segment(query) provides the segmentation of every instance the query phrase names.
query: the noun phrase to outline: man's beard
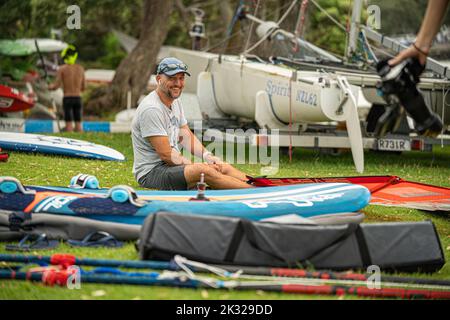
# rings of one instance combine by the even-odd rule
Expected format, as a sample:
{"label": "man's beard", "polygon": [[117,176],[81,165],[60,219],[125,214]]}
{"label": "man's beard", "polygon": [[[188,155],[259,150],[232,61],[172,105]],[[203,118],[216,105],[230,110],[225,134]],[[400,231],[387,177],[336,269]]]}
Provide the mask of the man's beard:
{"label": "man's beard", "polygon": [[167,96],[172,99],[176,99],[181,95],[182,91],[181,87],[179,90],[179,94],[176,96],[174,96],[171,92],[171,90],[167,90]]}

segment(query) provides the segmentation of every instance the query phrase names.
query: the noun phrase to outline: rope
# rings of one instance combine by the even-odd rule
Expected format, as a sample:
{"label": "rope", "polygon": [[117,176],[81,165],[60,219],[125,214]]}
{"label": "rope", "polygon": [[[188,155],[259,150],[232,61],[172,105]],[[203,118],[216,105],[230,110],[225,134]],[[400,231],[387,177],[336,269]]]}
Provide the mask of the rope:
{"label": "rope", "polygon": [[[181,282],[187,284],[186,279],[214,288],[247,288],[257,286],[264,290],[268,285],[289,286],[301,285],[308,286],[308,293],[320,293],[312,291],[316,287],[328,284],[347,286],[359,286],[364,291],[370,280],[363,275],[359,278],[349,279],[336,278],[331,274],[322,274],[318,272],[314,275],[303,274],[299,276],[254,275],[246,274],[244,270],[233,272],[203,263],[188,260],[180,256],[174,256],[175,264],[183,271],[171,271],[165,270],[161,273],[155,272],[128,272],[109,267],[97,268],[91,271],[85,271],[80,268],[65,269],[61,266],[50,266],[44,265],[29,269],[30,264],[21,265],[19,269],[8,267],[9,272],[2,271],[0,278],[5,279],[15,279],[41,281],[48,285],[55,285],[65,286],[71,276],[79,276],[79,281],[102,283],[119,283],[156,285],[162,283],[169,285],[177,285]],[[381,277],[380,288],[372,293],[379,295],[394,293],[396,297],[405,298],[404,294],[408,294],[412,298],[417,294],[425,294],[432,298],[450,298],[450,287],[446,284],[428,284],[397,282],[389,280],[385,281]],[[226,279],[222,280],[210,277],[196,275],[189,267],[194,267],[196,272],[204,270]],[[418,292],[414,290],[410,290],[403,292],[393,291],[388,287],[397,288],[416,288],[432,290],[440,290],[432,292]],[[338,293],[330,290],[335,288],[323,288],[322,293],[329,294]],[[350,294],[358,294],[354,289],[348,288]],[[281,292],[299,292],[279,288]],[[196,288],[201,287],[197,283],[193,283]],[[171,279],[175,281],[170,283]]]}
{"label": "rope", "polygon": [[[345,48],[348,48],[350,30],[350,26],[351,6],[351,0],[349,7],[347,15],[347,20],[346,22],[347,26],[345,26],[340,22],[337,20],[332,16],[322,7],[314,0],[310,0],[316,7],[318,9],[322,12],[344,32],[346,36],[345,37]],[[344,57],[347,56],[345,52]]]}
{"label": "rope", "polygon": [[296,81],[296,71],[294,70],[293,69],[291,77],[289,81],[289,127],[289,162],[292,163],[292,117],[292,82],[295,78]]}
{"label": "rope", "polygon": [[[254,21],[252,21],[250,27],[250,28],[247,39],[244,49],[244,53],[246,51],[249,45],[253,30],[254,25]],[[257,14],[258,9],[260,5],[260,0],[258,0],[255,7],[254,14],[252,15],[256,16]]]}
{"label": "rope", "polygon": [[[442,115],[442,121],[444,125],[443,126],[441,134],[441,148],[445,147],[444,146],[444,137],[443,135],[445,131],[446,126],[445,123],[445,107],[447,107],[450,105],[446,103],[446,97],[450,90],[450,89],[445,90],[444,87],[442,87],[443,93],[443,98]],[[445,91],[445,94],[444,92]]]}
{"label": "rope", "polygon": [[367,49],[366,55],[367,54],[367,60],[368,62],[370,55],[376,64],[379,60],[373,51],[372,47],[369,42],[367,38],[364,30],[361,30],[360,32],[362,39],[359,40],[362,42],[363,49],[364,53]]}
{"label": "rope", "polygon": [[[244,51],[242,54],[245,55],[253,50],[257,47],[269,37],[272,35],[272,32],[270,32],[265,35],[257,42],[250,48]],[[298,1],[299,0],[294,0],[291,4],[287,11],[284,14],[277,23],[277,25],[280,25],[286,18]]]}
{"label": "rope", "polygon": [[[192,280],[200,281],[214,288],[221,287],[221,284],[219,284],[211,278],[197,276],[189,267],[193,267],[199,270],[205,270],[217,276],[228,279],[222,282],[222,286],[231,287],[237,284],[240,286],[271,285],[294,284],[301,284],[315,286],[327,284],[342,285],[354,285],[367,286],[368,280],[337,279],[315,278],[303,278],[284,276],[269,276],[245,274],[243,270],[238,270],[235,272],[230,272],[217,266],[212,266],[205,263],[189,260],[178,255],[174,257],[175,263],[186,273],[171,273],[171,275],[181,276],[185,276]],[[449,287],[444,285],[429,285],[401,283],[385,281],[380,281],[380,287],[415,288],[441,290],[449,290]],[[253,280],[243,282],[242,280]],[[228,280],[237,280],[237,282],[233,281]]]}
{"label": "rope", "polygon": [[[201,50],[202,51],[207,52],[218,47],[224,43],[235,37],[241,33],[241,31],[240,30],[230,35],[231,32],[234,25],[236,21],[235,22],[236,15],[240,7],[239,3],[238,5],[235,14],[229,27],[227,31],[227,36],[223,39],[217,43],[206,48]],[[288,3],[283,5],[283,6],[278,9],[281,11],[283,10],[290,4]],[[271,14],[268,14],[268,18],[271,17],[275,17],[276,13],[275,12]],[[232,49],[238,48],[237,44],[236,46],[231,48]],[[245,1],[241,0],[241,4]],[[212,32],[209,33],[212,34]]]}
{"label": "rope", "polygon": [[[346,36],[346,42],[348,42],[348,33],[349,35],[348,27],[346,27],[341,23],[333,17],[322,7],[314,0],[310,0],[317,8],[321,11],[333,22],[342,30],[345,32]],[[268,38],[272,35],[273,32],[270,32],[265,35],[250,48],[247,49],[241,54],[245,55],[252,51]],[[286,18],[296,4],[297,4],[298,0],[294,0],[291,4],[287,10],[279,20],[276,25],[280,25]],[[303,2],[307,2],[307,4],[309,0],[304,0]],[[258,7],[259,5],[260,0],[258,0]],[[247,48],[248,42],[247,40],[247,43],[246,48]],[[253,23],[252,21],[252,25],[253,27]]]}
{"label": "rope", "polygon": [[237,36],[240,32],[241,31],[238,31],[233,34],[229,36],[217,43],[211,46],[201,50],[201,51],[206,52],[207,52],[213,49],[218,47],[224,43]]}
{"label": "rope", "polygon": [[215,288],[219,288],[219,286],[216,280],[214,279],[209,278],[205,277],[199,277],[185,264],[189,261],[183,257],[176,255],[174,258],[174,262],[185,272],[183,273],[178,273],[178,275],[182,276],[186,276],[188,279],[198,281],[203,283],[210,287]]}
{"label": "rope", "polygon": [[333,17],[324,9],[314,0],[309,0],[321,11],[331,20],[340,28],[345,32],[348,33],[347,30],[347,29],[343,24],[338,21]]}

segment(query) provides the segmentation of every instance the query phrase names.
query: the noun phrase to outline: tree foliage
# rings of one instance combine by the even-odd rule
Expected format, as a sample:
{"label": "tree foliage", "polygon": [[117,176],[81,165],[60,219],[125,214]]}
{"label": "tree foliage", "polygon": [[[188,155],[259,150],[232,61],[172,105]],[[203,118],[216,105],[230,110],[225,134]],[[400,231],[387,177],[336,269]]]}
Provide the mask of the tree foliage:
{"label": "tree foliage", "polygon": [[409,0],[398,0],[394,1],[382,0],[374,0],[370,1],[370,5],[377,5],[380,7],[381,19],[381,33],[392,35],[411,33],[417,33],[422,21],[428,1],[426,0],[417,0],[413,1]]}
{"label": "tree foliage", "polygon": [[24,37],[31,33],[32,33],[31,26],[32,14],[31,1],[4,0],[0,2],[0,38],[7,38]]}
{"label": "tree foliage", "polygon": [[[7,0],[0,6],[0,38],[50,37],[52,28],[61,30],[63,40],[76,46],[80,52],[80,59],[84,64],[98,66],[98,60],[107,68],[115,68],[125,54],[119,46],[115,46],[110,32],[113,27],[134,36],[138,37],[141,29],[142,9],[143,0],[79,0],[75,3],[80,7],[81,15],[81,30],[69,30],[66,26],[66,22],[69,15],[66,11],[68,6],[74,3],[70,0],[55,1],[49,0]],[[118,50],[118,54],[112,54],[111,49]]]}
{"label": "tree foliage", "polygon": [[[81,30],[70,30],[66,28],[66,21],[69,15],[66,11],[68,6],[75,3],[71,0],[1,0],[0,5],[0,38],[49,37],[51,29],[61,29],[64,41],[74,44],[80,51],[80,61],[85,67],[116,69],[128,57],[111,31],[116,29],[136,38],[152,38],[145,35],[157,32],[161,29],[168,30],[160,35],[164,37],[156,42],[190,49],[192,41],[189,35],[189,30],[194,20],[193,7],[205,11],[203,19],[205,25],[207,38],[202,42],[202,47],[217,52],[238,54],[259,40],[255,34],[256,25],[246,20],[236,20],[234,26],[230,28],[236,8],[240,5],[246,5],[249,13],[254,14],[262,20],[278,21],[292,4],[292,0],[171,0],[174,4],[170,16],[158,25],[153,24],[149,21],[145,22],[145,4],[149,1],[155,3],[161,0],[78,0],[74,2],[81,8]],[[321,11],[310,1],[307,9],[303,35],[307,40],[324,49],[340,55],[344,54],[347,41],[346,32],[329,19],[329,15],[346,27],[351,19],[352,0],[315,0],[327,13]],[[428,1],[424,0],[366,0],[365,5],[378,5],[381,9],[381,32],[387,34],[415,33],[420,26]],[[281,25],[283,29],[294,32],[296,28],[302,1],[298,1]],[[269,52],[271,43],[264,43],[251,53],[262,54]],[[447,14],[444,23],[450,24],[450,18]],[[367,16],[363,10],[362,24]],[[118,94],[119,100],[123,102],[123,94]],[[126,68],[134,68],[132,63],[128,63]],[[129,84],[125,84],[123,90],[129,90]],[[136,92],[143,90],[141,83]],[[148,70],[138,70],[146,75]]]}
{"label": "tree foliage", "polygon": [[307,27],[305,34],[305,39],[322,48],[339,55],[343,55],[346,47],[346,33],[329,18],[327,14],[333,17],[337,21],[345,27],[351,19],[351,3],[347,0],[322,0],[318,2],[322,8],[326,10],[326,14],[311,4],[309,5],[308,12],[309,13]]}
{"label": "tree foliage", "polygon": [[[113,27],[137,39],[142,31],[153,32],[148,29],[142,30],[143,0],[79,0],[75,3],[81,8],[82,30],[68,30],[65,26],[68,15],[65,9],[74,2],[70,0],[55,1],[51,0],[4,0],[0,6],[0,38],[41,37],[49,37],[51,28],[63,30],[63,40],[75,44],[80,50],[80,58],[87,66],[113,68],[117,67],[125,52],[114,44],[114,39],[110,32]],[[262,19],[276,21],[285,13],[293,0],[263,0],[259,1],[247,0],[230,0],[226,1],[214,0],[176,0],[176,8],[168,19],[169,29],[165,44],[188,48],[192,47],[188,31],[195,19],[191,9],[198,8],[205,11],[204,21],[206,29],[207,39],[202,43],[204,48],[216,48],[225,38],[234,12],[239,4],[247,5],[250,13],[254,13],[258,3],[257,16]],[[377,4],[381,9],[382,32],[389,34],[414,33],[419,29],[428,0],[368,0],[367,5]],[[322,12],[309,2],[304,34],[306,39],[323,48],[339,54],[344,52],[346,41],[346,34],[338,27]],[[342,24],[347,25],[351,15],[352,0],[316,0],[326,11],[326,12]],[[228,53],[240,53],[246,44],[251,23],[238,20],[232,34],[234,38],[229,42]],[[299,0],[281,27],[293,32],[295,29],[301,3]],[[257,40],[256,35],[251,35],[251,44]],[[445,22],[450,22],[450,17],[447,16]]]}
{"label": "tree foliage", "polygon": [[[161,46],[166,38],[169,26],[165,23],[169,18],[173,9],[173,0],[145,0],[143,10],[143,17],[140,22],[142,31],[139,37],[139,41],[133,50],[125,58],[121,60],[111,84],[105,88],[100,88],[93,93],[92,98],[86,106],[86,109],[100,113],[106,109],[113,110],[120,110],[126,106],[128,93],[130,93],[132,104],[135,106],[139,98],[145,91],[152,72],[155,69],[156,59]],[[143,32],[147,28],[152,32]]]}

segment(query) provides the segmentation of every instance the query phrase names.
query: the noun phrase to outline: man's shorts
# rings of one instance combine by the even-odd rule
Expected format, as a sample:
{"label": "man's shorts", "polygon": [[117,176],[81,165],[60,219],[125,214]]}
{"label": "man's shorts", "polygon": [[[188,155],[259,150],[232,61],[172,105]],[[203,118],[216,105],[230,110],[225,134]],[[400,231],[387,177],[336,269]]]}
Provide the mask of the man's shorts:
{"label": "man's shorts", "polygon": [[184,165],[174,166],[169,166],[165,164],[160,164],[156,166],[148,173],[139,180],[139,184],[143,187],[152,189],[167,190],[187,190],[187,183],[184,174]]}
{"label": "man's shorts", "polygon": [[63,100],[64,120],[67,122],[75,121],[76,122],[81,122],[82,114],[82,102],[81,97],[64,97]]}

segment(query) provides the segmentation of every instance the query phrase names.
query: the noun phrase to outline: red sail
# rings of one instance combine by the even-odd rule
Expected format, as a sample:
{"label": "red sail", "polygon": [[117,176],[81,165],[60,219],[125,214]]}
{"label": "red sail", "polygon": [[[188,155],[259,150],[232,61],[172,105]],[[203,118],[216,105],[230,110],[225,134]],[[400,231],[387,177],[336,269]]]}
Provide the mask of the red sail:
{"label": "red sail", "polygon": [[365,186],[369,189],[372,195],[371,204],[402,207],[430,211],[450,211],[450,188],[436,186],[403,180],[399,177],[395,176],[362,176],[358,177],[343,177],[321,178],[250,178],[250,182],[254,185],[260,187],[276,186],[307,183],[351,183]]}

